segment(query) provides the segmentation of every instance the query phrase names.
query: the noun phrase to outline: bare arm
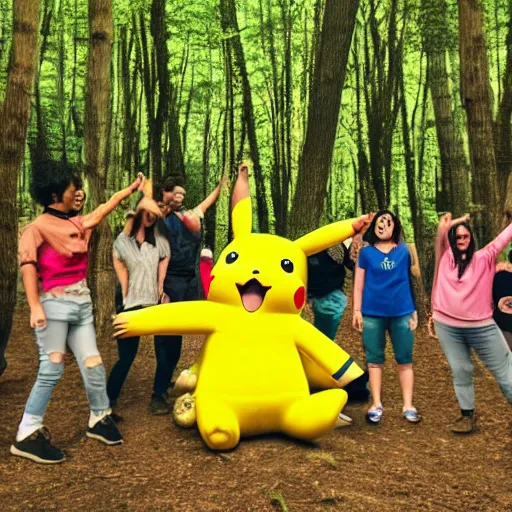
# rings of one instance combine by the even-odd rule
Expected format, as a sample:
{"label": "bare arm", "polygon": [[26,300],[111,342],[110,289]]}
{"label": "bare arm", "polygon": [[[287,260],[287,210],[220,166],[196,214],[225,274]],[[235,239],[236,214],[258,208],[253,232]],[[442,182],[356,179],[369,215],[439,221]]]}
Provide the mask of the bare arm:
{"label": "bare arm", "polygon": [[419,279],[421,275],[420,265],[419,264],[419,260],[415,244],[411,243],[406,245],[408,245],[409,252],[411,256],[411,260],[412,260],[410,269],[411,273],[412,276]]}
{"label": "bare arm", "polygon": [[123,302],[124,303],[128,292],[129,274],[128,270],[124,263],[116,257],[115,252],[113,258],[114,267],[116,275],[120,283],[122,292]]}
{"label": "bare arm", "polygon": [[158,269],[158,283],[159,297],[162,297],[164,282],[168,265],[170,258],[166,257],[159,262]]}
{"label": "bare arm", "polygon": [[84,229],[89,229],[93,228],[97,225],[113,210],[118,206],[120,202],[128,197],[140,187],[143,182],[143,176],[140,172],[137,178],[129,187],[115,193],[107,202],[100,205],[91,213],[83,217],[83,225]]}
{"label": "bare arm", "polygon": [[43,328],[46,324],[46,319],[44,311],[40,302],[39,293],[37,270],[34,264],[26,264],[21,267],[21,272],[28,303],[31,311],[30,318],[30,325],[32,328],[37,327]]}
{"label": "bare arm", "polygon": [[361,309],[362,305],[362,297],[365,280],[365,270],[357,266],[356,268],[355,275],[353,295],[353,327],[360,332],[362,332],[363,326]]}
{"label": "bare arm", "polygon": [[223,187],[227,182],[226,177],[222,176],[216,188],[199,204],[196,208],[200,209],[203,215],[204,215],[208,208],[210,208],[217,200]]}

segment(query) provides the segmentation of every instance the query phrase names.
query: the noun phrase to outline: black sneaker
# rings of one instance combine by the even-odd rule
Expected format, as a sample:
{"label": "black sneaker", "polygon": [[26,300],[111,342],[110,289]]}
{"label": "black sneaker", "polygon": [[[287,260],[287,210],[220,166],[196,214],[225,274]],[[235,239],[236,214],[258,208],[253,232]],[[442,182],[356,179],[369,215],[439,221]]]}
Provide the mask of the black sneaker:
{"label": "black sneaker", "polygon": [[123,443],[123,438],[111,416],[112,415],[107,415],[92,428],[88,427],[85,435],[90,438],[96,439],[108,445],[117,445]]}
{"label": "black sneaker", "polygon": [[111,417],[114,422],[115,423],[117,424],[125,420],[124,419],[121,415],[120,415],[113,411],[111,414]]}
{"label": "black sneaker", "polygon": [[66,457],[64,452],[52,445],[50,441],[51,437],[47,427],[41,427],[41,428],[23,440],[11,445],[10,453],[17,456],[23,457],[41,464],[55,464],[63,462]]}
{"label": "black sneaker", "polygon": [[152,415],[166,415],[170,414],[171,410],[165,396],[153,393],[150,406]]}

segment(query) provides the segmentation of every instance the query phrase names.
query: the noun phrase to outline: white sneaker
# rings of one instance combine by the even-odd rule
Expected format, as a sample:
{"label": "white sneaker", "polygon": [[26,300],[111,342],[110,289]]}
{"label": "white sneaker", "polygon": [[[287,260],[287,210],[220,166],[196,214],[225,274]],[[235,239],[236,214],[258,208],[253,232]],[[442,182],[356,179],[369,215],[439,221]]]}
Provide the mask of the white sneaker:
{"label": "white sneaker", "polygon": [[348,416],[340,412],[336,420],[335,427],[336,428],[351,426],[353,425],[353,420]]}

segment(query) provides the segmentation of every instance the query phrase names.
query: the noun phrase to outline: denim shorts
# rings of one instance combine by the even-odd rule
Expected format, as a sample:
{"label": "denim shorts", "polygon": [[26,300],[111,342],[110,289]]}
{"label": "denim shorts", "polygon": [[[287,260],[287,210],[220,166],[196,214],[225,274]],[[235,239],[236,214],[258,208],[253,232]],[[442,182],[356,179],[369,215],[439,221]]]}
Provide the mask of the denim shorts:
{"label": "denim shorts", "polygon": [[368,364],[384,364],[385,358],[386,333],[389,331],[394,351],[396,360],[398,364],[412,364],[414,334],[409,327],[409,321],[412,315],[408,314],[403,316],[393,317],[376,317],[363,315],[363,331],[362,336]]}

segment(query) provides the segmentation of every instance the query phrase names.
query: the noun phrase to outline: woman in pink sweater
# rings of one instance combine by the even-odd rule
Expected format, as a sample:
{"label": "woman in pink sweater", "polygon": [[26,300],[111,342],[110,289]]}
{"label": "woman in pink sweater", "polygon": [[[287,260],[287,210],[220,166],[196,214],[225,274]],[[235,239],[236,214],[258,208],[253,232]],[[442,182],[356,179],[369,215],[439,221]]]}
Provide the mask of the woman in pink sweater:
{"label": "woman in pink sweater", "polygon": [[473,433],[476,427],[475,402],[473,383],[473,365],[469,355],[472,347],[494,376],[506,398],[512,404],[512,357],[511,352],[500,330],[493,319],[492,285],[495,271],[497,257],[512,238],[512,224],[499,234],[497,238],[482,249],[475,251],[475,242],[469,223],[469,215],[453,220],[450,212],[440,219],[436,245],[436,269],[432,294],[432,307],[435,328],[442,347],[452,371],[455,391],[461,410],[461,415],[451,428],[452,433]]}

